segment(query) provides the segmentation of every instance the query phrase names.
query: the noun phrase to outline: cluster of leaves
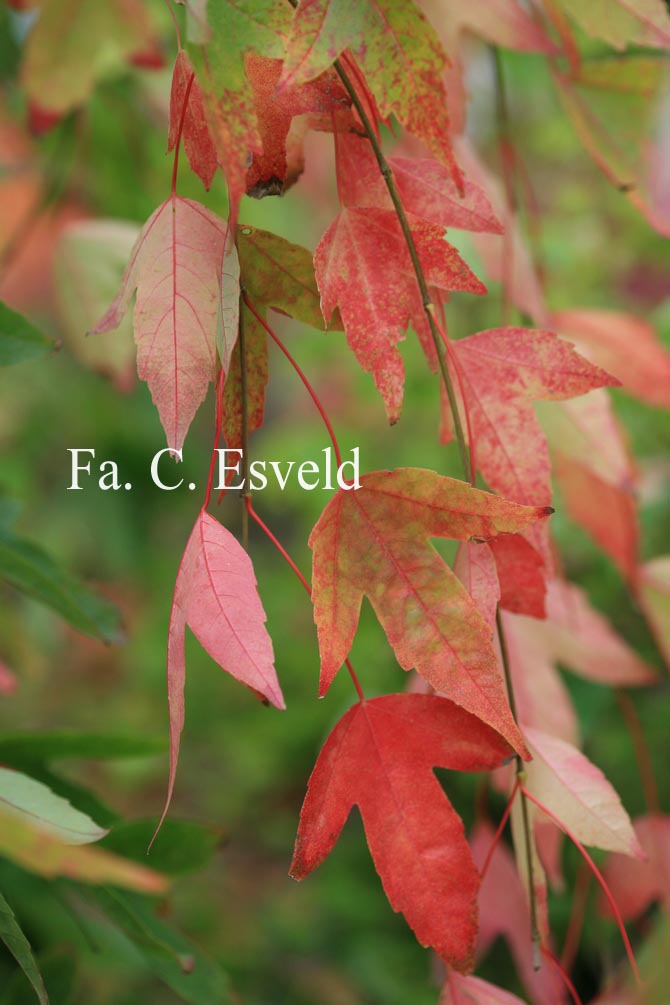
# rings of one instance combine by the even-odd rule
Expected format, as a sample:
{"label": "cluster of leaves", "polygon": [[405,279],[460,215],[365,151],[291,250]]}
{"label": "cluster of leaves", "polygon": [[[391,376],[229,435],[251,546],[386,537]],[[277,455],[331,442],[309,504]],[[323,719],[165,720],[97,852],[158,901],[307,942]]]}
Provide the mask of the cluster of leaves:
{"label": "cluster of leaves", "polygon": [[[576,710],[556,666],[618,689],[656,684],[657,676],[563,574],[550,529],[553,471],[568,515],[587,532],[625,577],[667,660],[668,557],[640,563],[635,467],[606,389],[614,385],[656,407],[670,406],[670,361],[649,325],[632,316],[582,307],[551,311],[523,230],[516,185],[523,169],[511,138],[499,46],[539,53],[546,59],[568,114],[594,160],[660,233],[670,232],[663,132],[656,108],[668,81],[658,52],[670,46],[670,17],[662,2],[585,6],[563,0],[534,5],[425,3],[435,22],[408,0],[316,0],[189,3],[187,49],[178,44],[169,105],[168,150],[175,150],[171,190],[135,237],[117,296],[92,330],[93,339],[122,325],[132,303],[138,377],[147,382],[171,451],[178,455],[211,383],[216,393],[214,449],[207,489],[178,568],[167,645],[170,771],[163,827],[174,787],[184,715],[186,625],[218,665],[278,710],[285,704],[245,534],[243,542],[210,513],[216,447],[241,448],[247,474],[250,436],[264,424],[269,338],[294,361],[271,326],[269,311],[344,335],[360,367],[372,376],[390,424],[402,414],[405,371],[399,345],[411,330],[441,386],[440,438],[458,442],[463,480],[413,467],[363,473],[360,488],[338,488],[308,539],[313,555],[311,586],[258,515],[245,488],[243,510],[277,546],[311,595],[320,656],[319,694],[323,696],[346,665],[358,699],[334,727],[316,760],[301,813],[291,873],[302,880],[329,855],[354,805],[360,809],[371,855],[390,904],[446,965],[443,1004],[519,1001],[471,974],[477,949],[504,933],[533,1002],[564,1000],[550,927],[547,880],[560,878],[561,833],[568,835],[594,869],[614,914],[635,917],[668,892],[653,872],[667,845],[667,820],[653,809],[634,826],[605,775],[581,751]],[[52,45],[58,3],[46,2],[28,37],[20,71],[34,125],[44,129],[86,101],[95,82],[129,59],[150,64],[158,46],[141,4],[82,3],[80,15],[58,52]],[[139,833],[124,847],[122,826],[111,831],[112,849],[86,846],[104,832],[38,776],[21,772],[8,757],[3,800],[12,809],[1,848],[8,859],[39,874],[162,894],[166,878],[117,854],[136,850]],[[332,133],[339,211],[312,253],[275,234],[240,223],[242,198],[280,194],[301,177],[308,132]],[[80,918],[97,909],[145,942],[163,978],[190,1001],[223,1000],[226,982],[166,933],[144,904],[110,891],[75,909]],[[109,613],[62,576],[36,546],[1,531],[0,573],[54,608],[80,630],[113,635]],[[465,136],[464,35],[473,32],[494,47],[503,184],[496,183]],[[367,699],[350,659],[364,595],[368,598],[402,670],[414,672],[406,691]],[[469,232],[490,279],[502,281],[502,325],[453,340],[445,330],[464,293],[484,296],[487,288],[458,251],[450,230]],[[491,786],[509,797],[497,832],[482,818],[470,836],[434,773],[436,766],[458,772],[491,772]],[[623,162],[591,99],[621,91],[639,103],[640,155]],[[180,147],[206,190],[221,169],[228,191],[228,218],[177,192]],[[30,358],[49,346],[9,308],[2,311],[4,363]],[[43,1000],[41,977],[9,906],[3,905],[3,938]],[[586,59],[575,26],[617,49],[634,44],[654,54]],[[402,154],[386,158],[382,136],[395,121],[405,130]],[[583,845],[610,852],[607,885]],[[611,992],[624,1002],[646,1001],[622,977]],[[295,363],[324,420],[338,462],[340,447],[319,399]],[[460,543],[453,565],[431,543],[436,537]],[[69,48],[86,72],[62,71]],[[515,856],[499,839],[510,816]],[[501,917],[501,889],[516,905],[515,913]],[[129,234],[109,233],[121,258]],[[128,360],[106,365],[126,381]],[[79,33],[95,40],[84,56]]]}

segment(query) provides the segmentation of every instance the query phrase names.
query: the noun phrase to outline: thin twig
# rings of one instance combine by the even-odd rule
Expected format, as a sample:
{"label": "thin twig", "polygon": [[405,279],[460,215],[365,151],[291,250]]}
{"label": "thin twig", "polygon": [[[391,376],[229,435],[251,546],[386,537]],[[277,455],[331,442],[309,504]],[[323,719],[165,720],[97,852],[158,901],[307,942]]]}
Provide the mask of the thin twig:
{"label": "thin twig", "polygon": [[423,309],[426,316],[437,356],[441,377],[445,387],[453,416],[455,434],[465,479],[470,481],[470,470],[469,453],[459,412],[455,391],[448,368],[435,315],[435,306],[432,300],[409,223],[394,179],[392,169],[385,156],[366,111],[346,71],[339,59],[334,61],[334,67],[358,115],[371,146],[394,207],[407,247],[421,296]]}
{"label": "thin twig", "polygon": [[246,502],[250,499],[249,478],[249,460],[248,456],[249,442],[248,417],[248,393],[246,347],[244,319],[245,293],[242,285],[240,291],[238,337],[240,361],[241,419],[241,446],[242,454],[240,467],[241,467],[242,486],[241,495],[243,501],[242,518],[242,542],[244,549],[248,551],[249,541],[249,510]]}
{"label": "thin twig", "polygon": [[[516,781],[520,792],[526,861],[528,876],[531,929],[531,938],[533,946],[533,963],[536,970],[540,968],[540,951],[541,939],[539,930],[537,904],[535,889],[533,860],[531,842],[533,837],[527,800],[523,786],[526,776],[522,758],[516,753],[515,758]],[[509,661],[509,657],[500,610],[496,611],[496,620],[501,650],[503,671],[507,688],[509,702],[513,717],[517,721],[517,714],[515,697]]]}

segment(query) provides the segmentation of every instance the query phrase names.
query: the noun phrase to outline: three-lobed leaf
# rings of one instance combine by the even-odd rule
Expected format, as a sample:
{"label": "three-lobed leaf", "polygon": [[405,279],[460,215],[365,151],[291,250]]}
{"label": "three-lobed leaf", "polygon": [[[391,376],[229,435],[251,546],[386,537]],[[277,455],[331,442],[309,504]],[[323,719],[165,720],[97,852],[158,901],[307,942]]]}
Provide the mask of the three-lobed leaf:
{"label": "three-lobed leaf", "polygon": [[473,963],[479,877],[464,835],[463,825],[431,770],[437,766],[462,771],[478,771],[493,768],[512,752],[506,741],[485,724],[442,697],[415,694],[389,695],[355,704],[337,724],[324,745],[311,776],[301,814],[291,872],[294,878],[303,879],[329,855],[354,804],[360,808],[370,852],[392,908],[403,913],[422,945],[431,946],[451,967],[467,971]]}
{"label": "three-lobed leaf", "polygon": [[309,543],[313,551],[312,592],[321,658],[320,695],[326,692],[352,646],[364,594],[369,598],[403,669],[415,668],[438,693],[443,694],[497,729],[521,752],[524,748],[510,712],[491,639],[491,631],[467,591],[429,541],[430,536],[463,540],[519,531],[547,515],[547,508],[524,507],[423,469],[407,468],[363,475],[359,490],[340,490],[328,504],[312,532]]}

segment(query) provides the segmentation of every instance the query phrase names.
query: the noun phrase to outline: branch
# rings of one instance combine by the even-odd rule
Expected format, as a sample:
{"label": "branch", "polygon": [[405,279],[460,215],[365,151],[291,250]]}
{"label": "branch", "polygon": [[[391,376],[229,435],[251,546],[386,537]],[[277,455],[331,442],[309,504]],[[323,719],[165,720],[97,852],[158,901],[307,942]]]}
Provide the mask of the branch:
{"label": "branch", "polygon": [[449,401],[454,423],[454,429],[465,479],[471,482],[469,453],[458,408],[454,387],[446,362],[444,351],[435,314],[435,306],[432,300],[408,220],[399,194],[395,184],[391,167],[386,158],[364,107],[346,71],[339,59],[334,61],[334,67],[357,112],[373,151],[393,204],[408,250],[419,288],[423,307],[428,323],[438,360],[441,376]]}

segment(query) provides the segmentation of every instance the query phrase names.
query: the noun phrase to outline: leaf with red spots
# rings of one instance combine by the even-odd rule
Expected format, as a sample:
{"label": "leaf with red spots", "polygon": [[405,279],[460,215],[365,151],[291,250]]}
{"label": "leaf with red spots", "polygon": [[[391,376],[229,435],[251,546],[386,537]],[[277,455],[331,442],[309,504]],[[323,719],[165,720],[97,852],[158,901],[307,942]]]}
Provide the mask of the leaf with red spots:
{"label": "leaf with red spots", "polygon": [[[474,441],[476,464],[490,488],[517,502],[533,505],[548,505],[551,501],[550,463],[546,440],[533,410],[535,400],[561,400],[584,394],[593,388],[619,383],[615,379],[580,356],[571,345],[550,332],[509,327],[484,331],[454,343],[453,349],[459,360]],[[547,556],[547,547],[540,527],[531,534],[530,541]],[[450,419],[444,393],[445,418],[444,439],[451,439]]]}
{"label": "leaf with red spots", "polygon": [[[336,307],[340,309],[348,342],[362,368],[371,373],[384,401],[389,421],[394,423],[400,415],[404,382],[404,367],[397,345],[403,339],[410,320],[423,325],[424,314],[416,278],[403,234],[394,211],[375,208],[344,208],[328,229],[317,247],[314,260],[324,318],[329,321]],[[443,291],[459,290],[479,294],[487,290],[465,263],[455,248],[446,241],[443,227],[411,217],[411,228],[426,279],[431,286]]]}
{"label": "leaf with red spots", "polygon": [[[430,223],[447,228],[451,227],[476,232],[502,233],[502,228],[483,189],[468,179],[464,179],[462,195],[458,190],[449,171],[439,161],[424,158],[397,157],[387,158],[393,172],[394,181],[405,211]],[[394,209],[388,189],[368,139],[351,133],[337,132],[336,157],[339,196],[343,205],[387,209]]]}
{"label": "leaf with red spots", "polygon": [[272,643],[265,627],[265,614],[257,591],[253,568],[248,555],[229,531],[204,511],[199,514],[182,557],[175,585],[168,639],[167,676],[170,725],[170,772],[167,798],[161,821],[165,818],[174,788],[181,734],[184,724],[185,628],[189,627],[206,651],[221,667],[263,699],[281,709],[285,707],[275,670]]}
{"label": "leaf with red spots", "polygon": [[193,48],[192,55],[197,71],[210,132],[216,143],[218,158],[228,182],[231,203],[230,212],[231,219],[236,219],[240,199],[246,189],[247,170],[253,155],[263,155],[263,142],[260,131],[253,88],[246,72],[246,55],[253,54],[268,58],[281,58],[284,53],[284,40],[291,23],[291,7],[285,0],[245,0],[244,4],[232,0],[224,0],[220,3],[209,4],[207,9],[208,29],[206,44],[202,50]]}
{"label": "leaf with red spots", "polygon": [[263,151],[255,151],[246,176],[246,194],[256,197],[280,193],[295,180],[302,169],[302,154],[299,148],[293,152],[293,164],[289,163],[287,144],[289,132],[296,117],[307,116],[306,125],[326,121],[337,113],[348,110],[351,101],[334,71],[327,71],[315,79],[304,84],[277,89],[283,66],[282,60],[268,59],[251,53],[246,56],[246,73],[253,89],[255,109]]}
{"label": "leaf with red spots", "polygon": [[299,0],[286,50],[285,66],[280,87],[311,80],[330,66],[345,50],[349,50],[360,66],[384,118],[394,114],[408,131],[420,139],[450,170],[457,185],[461,185],[461,176],[451,150],[446,94],[442,77],[448,61],[433,27],[411,0],[368,0],[352,5],[349,0]]}
{"label": "leaf with red spots", "polygon": [[194,79],[190,89],[188,102],[184,110],[184,104],[189,84],[194,71],[188,56],[184,50],[180,50],[174,66],[170,99],[170,118],[168,140],[168,152],[176,146],[183,114],[183,125],[181,136],[191,169],[201,180],[206,189],[210,189],[218,164],[217,151],[209,129],[204,110],[202,93],[198,81]]}
{"label": "leaf with red spots", "polygon": [[451,966],[465,972],[472,967],[477,925],[477,895],[479,877],[464,835],[463,825],[431,770],[436,766],[461,771],[483,771],[497,766],[512,752],[506,742],[485,724],[444,698],[418,694],[392,695],[358,703],[339,721],[324,745],[311,776],[301,814],[291,872],[294,879],[302,879],[322,863],[330,853],[354,804],[360,809],[372,858],[392,908],[403,913],[421,945],[432,947]]}
{"label": "leaf with red spots", "polygon": [[220,308],[222,264],[228,226],[225,221],[197,202],[173,196],[158,207],[142,229],[135,245],[118,294],[105,315],[91,331],[99,333],[117,328],[128,310],[133,293],[137,291],[134,315],[134,331],[137,348],[137,365],[140,378],[147,381],[170,447],[174,451],[181,450],[188,428],[216,373],[216,335]]}
{"label": "leaf with red spots", "polygon": [[517,748],[524,750],[506,700],[504,686],[492,645],[490,629],[465,588],[429,542],[430,536],[460,540],[515,532],[546,516],[547,510],[520,506],[423,469],[408,468],[362,476],[360,489],[340,490],[324,510],[309,539],[313,554],[313,598],[321,658],[320,695],[325,693],[350,650],[357,627],[362,598],[366,594],[383,626],[400,665],[407,670],[414,668],[438,691],[499,730]]}

